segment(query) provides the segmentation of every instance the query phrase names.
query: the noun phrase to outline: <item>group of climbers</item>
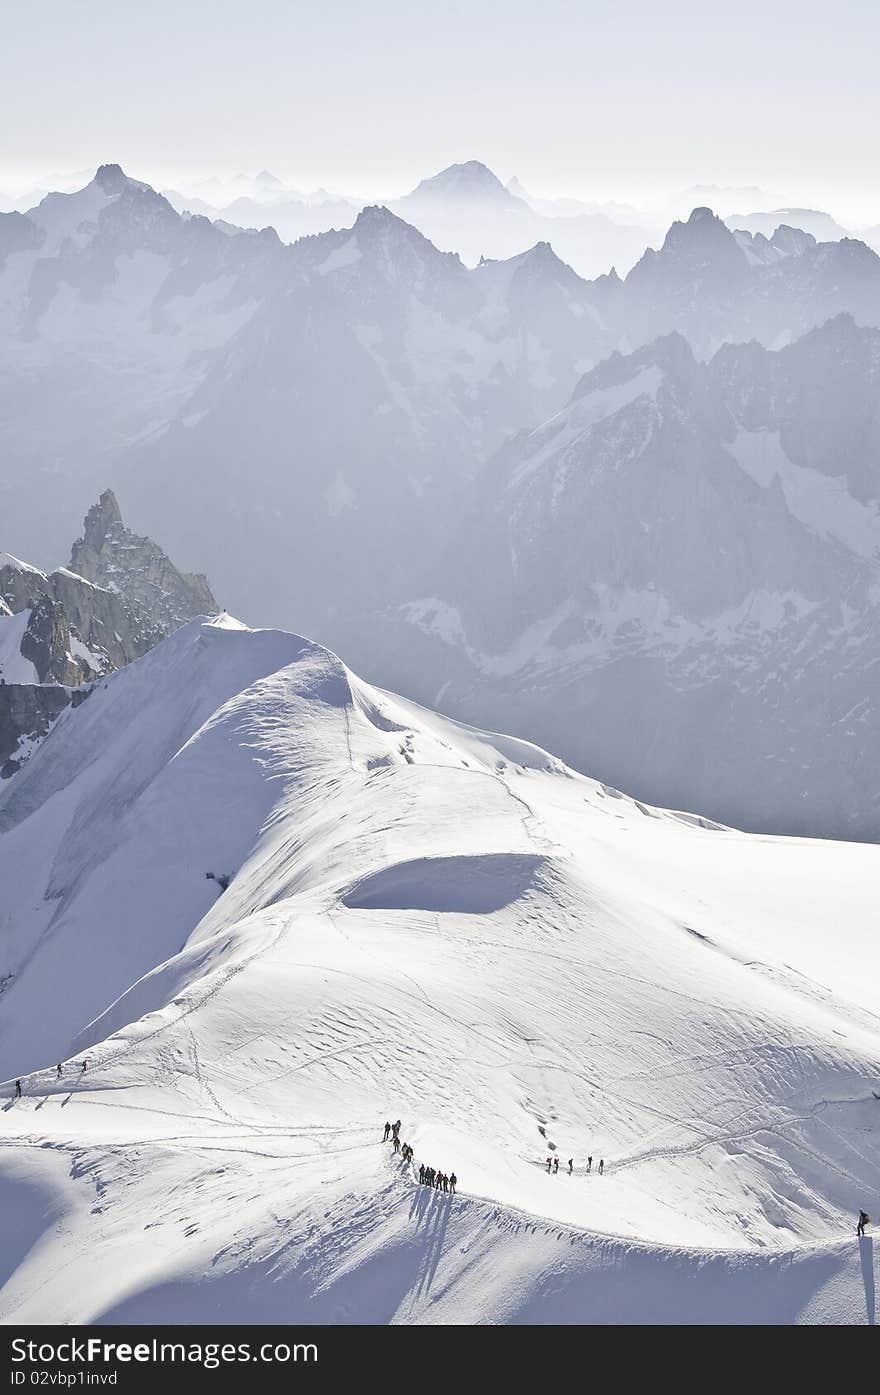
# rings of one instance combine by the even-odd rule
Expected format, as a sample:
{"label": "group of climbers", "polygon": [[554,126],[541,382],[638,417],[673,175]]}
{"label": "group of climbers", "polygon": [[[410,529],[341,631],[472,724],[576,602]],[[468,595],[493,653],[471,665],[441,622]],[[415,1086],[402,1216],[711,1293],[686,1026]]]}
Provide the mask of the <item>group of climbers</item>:
{"label": "group of climbers", "polygon": [[[553,1173],[553,1175],[558,1174],[559,1168],[559,1160],[558,1156],[547,1156],[546,1161],[546,1170],[548,1174]],[[598,1166],[598,1174],[603,1176],[605,1167],[604,1158],[600,1158]],[[573,1158],[569,1158],[567,1166],[567,1171],[570,1176],[574,1170],[574,1163]],[[592,1155],[588,1155],[586,1170],[588,1174],[592,1172]]]}
{"label": "group of climbers", "polygon": [[[420,1184],[448,1193],[455,1194],[458,1179],[455,1173],[447,1174],[421,1163],[418,1170],[418,1179]],[[391,1140],[394,1154],[399,1154],[405,1162],[412,1162],[414,1155],[411,1145],[400,1142],[401,1121],[398,1119],[395,1123],[385,1122],[383,1142]]]}
{"label": "group of climbers", "polygon": [[418,1175],[420,1184],[448,1193],[455,1194],[458,1179],[454,1172],[448,1175],[433,1168],[420,1164]]}
{"label": "group of climbers", "polygon": [[[23,1092],[22,1081],[18,1077],[15,1082],[14,1091],[14,1098],[18,1099],[22,1098]],[[56,1067],[56,1079],[62,1078],[63,1072],[63,1065],[59,1062]],[[85,1073],[87,1069],[88,1061],[86,1057],[81,1064],[79,1074],[81,1075]]]}
{"label": "group of climbers", "polygon": [[[448,1193],[455,1194],[458,1180],[455,1173],[447,1174],[421,1163],[418,1170],[419,1184]],[[414,1155],[412,1147],[407,1143],[401,1143],[400,1137],[401,1119],[393,1123],[385,1121],[383,1142],[387,1142],[391,1137],[394,1153],[400,1155],[406,1163],[412,1162]],[[860,1208],[856,1232],[858,1237],[863,1236],[871,1218]],[[555,1175],[559,1172],[559,1157],[548,1155],[546,1159],[546,1172]],[[14,1099],[23,1098],[22,1081],[18,1077],[14,1087]],[[574,1168],[574,1159],[569,1157],[567,1165],[568,1175],[572,1175]],[[79,1075],[86,1073],[88,1062],[87,1058],[81,1062]],[[603,1176],[605,1167],[604,1158],[600,1158],[597,1171]],[[56,1078],[61,1079],[64,1068],[60,1062],[56,1067]],[[591,1173],[593,1158],[590,1154],[587,1159],[586,1174]]]}

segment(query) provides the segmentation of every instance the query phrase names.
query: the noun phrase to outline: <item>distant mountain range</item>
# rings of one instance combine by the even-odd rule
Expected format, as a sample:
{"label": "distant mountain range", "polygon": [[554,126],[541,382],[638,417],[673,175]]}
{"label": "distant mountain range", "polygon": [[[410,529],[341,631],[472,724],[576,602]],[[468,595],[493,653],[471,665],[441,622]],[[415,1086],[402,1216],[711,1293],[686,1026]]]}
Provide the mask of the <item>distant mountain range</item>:
{"label": "distant mountain range", "polygon": [[[386,207],[364,208],[349,227],[284,244],[273,231],[248,232],[176,211],[165,197],[110,164],[76,194],[50,194],[33,210],[0,215],[0,402],[7,453],[0,488],[1,543],[45,566],[71,536],[84,499],[111,483],[136,527],[213,577],[223,603],[253,621],[292,625],[347,653],[362,672],[474,720],[507,724],[651,798],[749,824],[871,835],[876,812],[850,711],[873,630],[874,328],[880,325],[880,257],[853,238],[821,242],[803,229],[733,230],[706,208],[697,208],[628,272],[583,280],[546,242],[470,267]],[[413,205],[467,206],[529,207],[481,166],[463,165],[413,192]],[[674,733],[692,726],[709,753],[716,738],[732,753],[774,742],[781,769],[759,781],[750,762],[726,757],[715,783],[693,758],[673,761]],[[799,662],[821,665],[829,687],[827,769],[795,689]],[[612,741],[615,704],[656,729],[656,751],[633,766],[625,733]],[[693,716],[694,686],[708,705],[744,684],[751,697],[728,702],[725,728]],[[780,710],[794,725],[787,757],[763,696],[778,682]],[[621,624],[640,665],[622,708]],[[732,450],[740,425],[760,457],[751,474]],[[799,773],[810,763],[828,781],[822,814],[816,779]],[[837,636],[828,606],[844,606],[846,641]],[[825,578],[820,623],[808,621],[817,598],[814,577]],[[587,740],[593,709],[603,734],[600,753]],[[822,530],[829,513],[849,520],[843,535]],[[564,660],[535,661],[544,637]],[[831,683],[832,663],[846,661],[853,678]],[[644,601],[652,571],[657,607]],[[693,665],[690,643],[709,648]]]}
{"label": "distant mountain range", "polygon": [[[365,204],[376,202],[392,209],[446,250],[455,250],[473,265],[482,257],[504,258],[541,239],[551,242],[558,254],[583,276],[596,276],[614,268],[624,275],[649,245],[657,246],[671,221],[686,218],[694,207],[709,206],[734,229],[763,232],[769,238],[781,223],[811,232],[820,242],[854,235],[880,251],[880,230],[876,227],[844,226],[824,210],[796,205],[782,195],[751,186],[698,185],[634,203],[566,195],[535,195],[516,176],[504,183],[482,162],[470,159],[423,180],[405,197],[376,191],[371,197],[321,188],[306,191],[292,186],[270,172],[198,179],[181,188],[163,187],[162,193],[179,213],[202,215],[230,230],[273,228],[284,242],[350,225]],[[0,192],[0,212],[28,212],[52,189],[76,190],[88,181],[88,174],[66,175],[57,183],[11,195]]]}
{"label": "distant mountain range", "polygon": [[722,348],[709,363],[699,363],[683,336],[670,335],[628,356],[614,355],[582,379],[568,407],[536,431],[521,433],[480,474],[463,528],[450,545],[441,589],[404,607],[390,626],[380,662],[392,683],[420,674],[419,695],[475,722],[539,734],[569,761],[641,795],[754,829],[880,838],[880,759],[875,735],[880,717],[874,672],[880,637],[880,334],[842,315],[777,353],[752,344]]}

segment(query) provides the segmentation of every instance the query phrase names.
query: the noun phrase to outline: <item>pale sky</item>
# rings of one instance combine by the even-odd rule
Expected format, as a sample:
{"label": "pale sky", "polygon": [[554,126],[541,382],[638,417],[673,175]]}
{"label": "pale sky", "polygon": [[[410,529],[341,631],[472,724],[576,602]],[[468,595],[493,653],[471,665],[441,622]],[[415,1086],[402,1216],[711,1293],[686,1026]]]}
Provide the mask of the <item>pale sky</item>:
{"label": "pale sky", "polygon": [[130,0],[0,0],[0,189],[57,171],[87,169],[111,160],[157,186],[202,175],[269,169],[294,185],[393,196],[454,161],[479,158],[506,180],[516,173],[534,193],[642,199],[698,183],[759,185],[854,221],[880,220],[880,192],[876,188],[880,103],[880,4],[875,0],[781,0],[720,5],[709,0],[453,0],[445,6],[402,0],[162,0],[136,5]]}

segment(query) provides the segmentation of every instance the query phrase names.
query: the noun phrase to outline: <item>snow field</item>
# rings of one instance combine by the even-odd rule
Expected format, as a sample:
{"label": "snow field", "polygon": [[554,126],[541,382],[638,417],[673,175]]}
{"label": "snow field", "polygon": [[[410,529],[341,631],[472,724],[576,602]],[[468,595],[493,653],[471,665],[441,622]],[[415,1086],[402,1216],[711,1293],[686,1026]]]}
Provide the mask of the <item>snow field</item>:
{"label": "snow field", "polygon": [[[17,1216],[17,1238],[0,1267],[0,1311],[6,1321],[642,1322],[856,1321],[869,1317],[872,1241],[856,1246],[853,1215],[860,1204],[877,1214],[880,1045],[875,996],[880,954],[872,927],[876,848],[759,837],[699,826],[612,793],[528,744],[473,731],[360,682],[328,651],[291,636],[226,622],[193,622],[64,716],[22,773],[0,793],[1,973],[0,1075],[23,1076],[26,1098],[3,1107],[0,1184]],[[399,1117],[416,1159],[459,1175],[461,1196],[428,1193],[380,1141],[384,1119]],[[205,873],[233,875],[223,894]],[[543,1160],[555,1151],[561,1172],[548,1177]]]}

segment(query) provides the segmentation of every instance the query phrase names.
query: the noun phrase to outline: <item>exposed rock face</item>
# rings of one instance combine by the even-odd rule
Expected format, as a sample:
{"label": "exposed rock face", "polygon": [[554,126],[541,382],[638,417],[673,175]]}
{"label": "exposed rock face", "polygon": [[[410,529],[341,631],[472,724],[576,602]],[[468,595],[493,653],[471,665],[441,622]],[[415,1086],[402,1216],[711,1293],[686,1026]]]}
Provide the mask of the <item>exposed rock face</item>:
{"label": "exposed rock face", "polygon": [[53,723],[68,705],[78,703],[90,692],[89,688],[70,689],[57,684],[0,684],[0,779],[8,778],[16,772],[48,733]]}
{"label": "exposed rock face", "polygon": [[125,527],[113,490],[106,490],[86,515],[83,536],[75,542],[71,554],[70,571],[119,596],[130,613],[138,643],[148,648],[198,614],[214,614],[218,609],[205,575],[181,573],[162,550],[148,538],[138,536]]}
{"label": "exposed rock face", "polygon": [[17,613],[23,609],[32,607],[39,598],[49,594],[48,580],[44,573],[8,553],[0,553],[0,596],[12,614]]}
{"label": "exposed rock face", "polygon": [[50,574],[52,594],[63,606],[71,625],[91,653],[94,667],[100,672],[121,667],[139,657],[152,646],[133,623],[132,614],[117,591],[100,587],[64,567]]}
{"label": "exposed rock face", "polygon": [[59,568],[48,575],[9,554],[0,554],[0,778],[11,776],[22,765],[65,707],[87,696],[95,679],[140,657],[171,632],[196,615],[218,610],[205,577],[180,573],[156,544],[127,530],[114,495],[108,489],[86,517],[83,536],[74,544],[71,568]]}
{"label": "exposed rock face", "polygon": [[[614,355],[585,376],[564,412],[508,443],[485,473],[435,590],[403,612],[420,647],[397,634],[374,664],[423,702],[442,689],[444,705],[456,718],[523,734],[649,803],[699,810],[710,818],[754,830],[877,840],[880,836],[880,694],[875,677],[880,628],[880,334],[842,315],[778,352],[753,344],[726,346],[707,365],[675,334],[626,356]],[[394,653],[407,655],[408,671],[394,668]]]}
{"label": "exposed rock face", "polygon": [[35,665],[40,684],[53,683],[76,687],[86,679],[95,676],[87,665],[76,663],[71,652],[71,632],[63,605],[48,596],[42,596],[34,605],[20,646],[21,654]]}

